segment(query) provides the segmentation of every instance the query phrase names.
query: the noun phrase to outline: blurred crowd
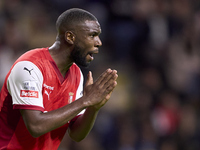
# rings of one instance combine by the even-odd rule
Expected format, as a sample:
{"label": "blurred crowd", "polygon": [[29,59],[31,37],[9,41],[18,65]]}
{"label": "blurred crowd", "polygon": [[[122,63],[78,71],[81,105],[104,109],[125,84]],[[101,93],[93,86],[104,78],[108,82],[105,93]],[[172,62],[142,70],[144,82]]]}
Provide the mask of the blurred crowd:
{"label": "blurred crowd", "polygon": [[0,88],[6,75],[14,61],[23,53],[34,48],[51,46],[55,40],[56,35],[55,22],[60,13],[69,8],[76,7],[82,8],[87,10],[94,14],[100,22],[102,29],[101,39],[103,44],[98,55],[95,55],[95,59],[89,68],[82,68],[84,76],[90,69],[96,79],[100,73],[109,67],[118,70],[119,77],[117,86],[111,98],[108,102],[100,111],[94,127],[86,139],[79,143],[72,142],[67,135],[64,139],[58,150],[200,150],[200,123],[199,119],[200,107],[200,0],[0,0]]}

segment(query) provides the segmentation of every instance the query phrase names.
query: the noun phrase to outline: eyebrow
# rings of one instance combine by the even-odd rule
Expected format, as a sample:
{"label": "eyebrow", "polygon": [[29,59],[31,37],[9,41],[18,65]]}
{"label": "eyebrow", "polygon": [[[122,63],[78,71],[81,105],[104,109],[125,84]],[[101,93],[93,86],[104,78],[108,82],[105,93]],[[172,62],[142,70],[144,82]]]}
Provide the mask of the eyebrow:
{"label": "eyebrow", "polygon": [[87,31],[91,33],[95,33],[100,34],[101,32],[101,28],[96,29],[92,29],[87,27],[82,27],[84,28],[78,28],[77,31]]}
{"label": "eyebrow", "polygon": [[101,33],[101,29],[100,31],[93,31],[90,33],[97,35],[99,35]]}

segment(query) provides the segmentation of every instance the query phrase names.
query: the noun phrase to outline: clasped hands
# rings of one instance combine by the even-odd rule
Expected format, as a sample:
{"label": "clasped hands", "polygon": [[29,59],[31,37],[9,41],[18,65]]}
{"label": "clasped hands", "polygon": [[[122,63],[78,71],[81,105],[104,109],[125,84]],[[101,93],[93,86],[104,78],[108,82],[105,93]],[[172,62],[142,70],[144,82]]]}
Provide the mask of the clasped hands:
{"label": "clasped hands", "polygon": [[99,109],[109,100],[113,91],[117,84],[117,81],[118,75],[116,70],[107,69],[107,70],[102,73],[97,79],[95,82],[93,80],[92,73],[90,70],[87,76],[87,79],[84,88],[84,95],[82,95],[87,97],[87,99],[88,106],[93,107],[98,110]]}

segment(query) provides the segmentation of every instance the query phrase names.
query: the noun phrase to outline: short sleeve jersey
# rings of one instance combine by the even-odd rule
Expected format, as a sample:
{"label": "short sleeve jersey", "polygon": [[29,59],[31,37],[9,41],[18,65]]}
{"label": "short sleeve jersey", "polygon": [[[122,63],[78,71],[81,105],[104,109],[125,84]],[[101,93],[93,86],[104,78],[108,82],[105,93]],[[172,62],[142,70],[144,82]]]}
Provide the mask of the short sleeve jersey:
{"label": "short sleeve jersey", "polygon": [[75,64],[71,65],[64,78],[61,74],[57,66],[51,56],[47,48],[43,48],[39,49],[35,49],[27,52],[20,57],[14,64],[7,75],[3,86],[0,95],[0,150],[5,149],[16,149],[39,150],[46,149],[51,150],[57,149],[68,127],[68,123],[57,129],[56,129],[37,138],[33,138],[28,131],[25,125],[21,115],[19,109],[25,109],[38,110],[44,113],[57,109],[66,105],[81,97],[83,92],[83,76],[81,71],[79,67]]}

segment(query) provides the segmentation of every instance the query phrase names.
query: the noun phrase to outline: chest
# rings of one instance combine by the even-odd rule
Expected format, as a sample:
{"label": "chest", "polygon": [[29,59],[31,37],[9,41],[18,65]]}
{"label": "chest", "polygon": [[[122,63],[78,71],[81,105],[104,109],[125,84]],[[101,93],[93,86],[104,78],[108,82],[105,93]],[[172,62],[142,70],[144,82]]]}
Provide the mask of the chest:
{"label": "chest", "polygon": [[71,68],[66,75],[65,79],[61,82],[58,76],[55,72],[51,71],[45,73],[43,83],[42,91],[43,99],[43,103],[45,110],[45,111],[49,111],[57,109],[66,105],[74,101],[75,101],[76,97],[77,90],[79,85],[80,79],[78,72],[74,72]]}

